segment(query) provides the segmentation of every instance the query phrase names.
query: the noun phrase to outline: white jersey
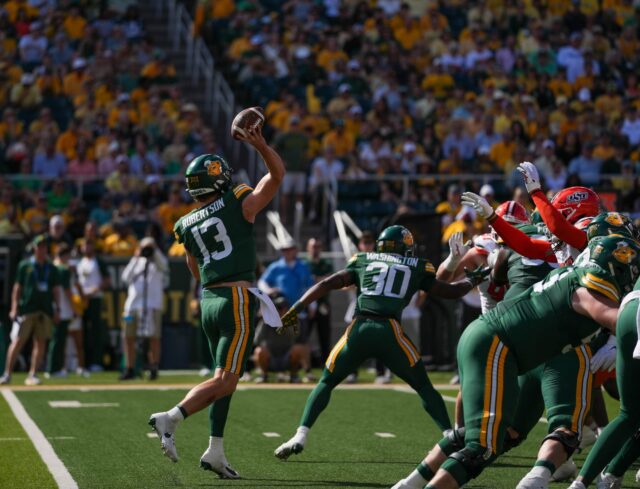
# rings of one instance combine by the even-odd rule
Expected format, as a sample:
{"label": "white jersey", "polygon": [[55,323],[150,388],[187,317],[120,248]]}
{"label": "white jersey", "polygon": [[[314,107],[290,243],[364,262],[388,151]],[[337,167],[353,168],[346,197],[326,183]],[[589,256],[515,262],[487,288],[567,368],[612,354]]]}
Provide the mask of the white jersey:
{"label": "white jersey", "polygon": [[[480,301],[480,305],[482,314],[486,313],[492,309],[502,300],[507,289],[507,286],[498,286],[489,278],[478,285],[478,289]],[[473,240],[474,246],[479,253],[488,257],[491,254],[498,251],[498,244],[489,233],[477,236]]]}

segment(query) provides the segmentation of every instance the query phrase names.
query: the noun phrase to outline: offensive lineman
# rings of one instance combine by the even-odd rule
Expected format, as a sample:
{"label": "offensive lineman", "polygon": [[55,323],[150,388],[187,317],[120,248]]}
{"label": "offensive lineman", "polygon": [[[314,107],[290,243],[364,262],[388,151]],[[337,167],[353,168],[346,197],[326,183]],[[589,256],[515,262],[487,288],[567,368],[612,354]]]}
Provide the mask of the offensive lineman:
{"label": "offensive lineman", "polygon": [[253,341],[256,298],[249,289],[255,280],[256,248],[253,225],[256,216],[274,197],[285,174],[285,167],[279,155],[264,141],[260,127],[246,130],[247,136],[241,138],[257,150],[265,162],[268,172],[259,182],[255,190],[244,184],[232,185],[231,168],[223,158],[217,155],[206,154],[193,159],[186,171],[187,191],[200,204],[198,208],[179,219],[174,228],[177,241],[185,246],[187,264],[194,277],[202,283],[202,326],[208,338],[212,356],[216,363],[214,376],[194,387],[178,405],[168,411],[152,414],[149,423],[159,435],[164,454],[176,463],[178,459],[174,437],[178,424],[187,417],[209,406],[211,435],[209,446],[200,459],[200,467],[217,473],[221,478],[239,478],[238,474],[227,462],[223,446],[223,432],[232,395],[243,372]]}
{"label": "offensive lineman", "polygon": [[458,346],[458,361],[460,365],[466,430],[463,441],[459,436],[444,437],[427,456],[426,468],[430,471],[428,484],[425,489],[456,489],[477,476],[502,452],[506,426],[510,426],[518,392],[517,377],[559,354],[586,342],[597,332],[600,326],[614,331],[620,298],[631,288],[638,275],[640,246],[632,239],[619,236],[610,236],[595,241],[589,248],[588,255],[577,265],[556,270],[515,298],[501,303],[487,315],[482,316],[465,331]]}
{"label": "offensive lineman", "polygon": [[413,257],[414,245],[413,237],[409,230],[397,225],[384,229],[376,241],[375,253],[358,253],[351,258],[346,268],[334,274],[315,285],[282,317],[283,329],[296,327],[298,313],[306,306],[335,289],[339,289],[355,284],[357,288],[357,301],[354,319],[327,358],[323,374],[318,384],[309,396],[296,435],[275,450],[274,455],[285,460],[292,454],[300,454],[304,448],[308,432],[318,417],[329,403],[332,390],[367,359],[373,357],[380,359],[392,372],[404,380],[418,393],[425,409],[443,432],[452,428],[442,396],[433,388],[414,345],[404,333],[399,322],[402,311],[417,291],[422,290],[443,298],[456,299],[466,294],[485,278],[486,271],[479,268],[466,272],[467,278],[451,284],[436,279],[434,266],[427,260]]}

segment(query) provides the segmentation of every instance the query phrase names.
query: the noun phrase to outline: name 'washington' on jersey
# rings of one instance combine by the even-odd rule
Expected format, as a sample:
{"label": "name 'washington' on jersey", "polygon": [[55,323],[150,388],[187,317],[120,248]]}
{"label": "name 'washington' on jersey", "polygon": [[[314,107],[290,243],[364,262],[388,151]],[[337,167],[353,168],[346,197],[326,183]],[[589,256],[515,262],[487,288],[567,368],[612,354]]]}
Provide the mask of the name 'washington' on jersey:
{"label": "name 'washington' on jersey", "polygon": [[590,341],[600,328],[598,323],[575,312],[572,307],[573,293],[581,286],[600,293],[605,291],[618,301],[617,288],[611,281],[610,275],[599,266],[574,268],[570,267],[560,268],[553,271],[542,281],[538,282],[513,299],[504,301],[483,317],[491,326],[500,339],[509,347],[516,357],[520,374],[559,354]]}
{"label": "name 'washington' on jersey", "polygon": [[196,209],[179,219],[174,226],[174,231],[177,241],[185,246],[186,250],[197,259],[202,286],[206,287],[215,283],[239,281],[255,282],[256,258],[256,244],[253,224],[245,219],[242,210],[242,201],[252,192],[252,188],[243,184],[239,184],[225,193],[219,198],[203,207]]}
{"label": "name 'washington' on jersey", "polygon": [[350,272],[353,280],[357,287],[356,314],[367,314],[400,320],[403,309],[407,306],[415,292],[419,290],[429,291],[435,280],[435,267],[427,260],[414,257],[407,257],[384,253],[368,252],[355,254],[347,264],[346,270]]}

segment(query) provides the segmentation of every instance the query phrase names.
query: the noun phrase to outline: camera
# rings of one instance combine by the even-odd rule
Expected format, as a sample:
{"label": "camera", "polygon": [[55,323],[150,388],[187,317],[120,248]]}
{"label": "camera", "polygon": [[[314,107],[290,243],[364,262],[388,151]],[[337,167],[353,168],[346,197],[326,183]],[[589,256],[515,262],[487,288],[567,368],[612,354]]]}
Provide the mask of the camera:
{"label": "camera", "polygon": [[141,256],[146,258],[150,258],[153,256],[154,252],[154,247],[152,246],[145,246],[141,248],[140,254]]}

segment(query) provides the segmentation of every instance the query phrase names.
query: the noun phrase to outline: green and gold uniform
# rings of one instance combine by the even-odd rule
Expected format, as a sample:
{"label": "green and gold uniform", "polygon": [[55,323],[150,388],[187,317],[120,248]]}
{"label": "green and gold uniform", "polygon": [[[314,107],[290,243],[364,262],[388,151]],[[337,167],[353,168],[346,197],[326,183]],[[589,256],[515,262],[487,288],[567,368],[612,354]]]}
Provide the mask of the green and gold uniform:
{"label": "green and gold uniform", "polygon": [[59,285],[59,278],[57,269],[51,261],[47,260],[42,264],[37,263],[33,257],[21,261],[18,266],[16,281],[21,287],[21,292],[18,302],[18,312],[20,326],[19,335],[23,337],[29,337],[33,333],[35,337],[47,339],[51,337],[53,324],[52,320],[53,314],[54,288]]}
{"label": "green and gold uniform", "polygon": [[177,221],[174,227],[175,237],[197,261],[203,290],[201,303],[202,315],[202,326],[209,340],[211,352],[217,367],[241,376],[253,341],[256,299],[247,289],[240,287],[217,287],[216,284],[238,281],[255,282],[256,256],[256,247],[253,224],[245,220],[242,211],[242,202],[253,190],[246,185],[240,184],[224,193],[221,197],[205,206],[194,210]]}
{"label": "green and gold uniform", "polygon": [[433,387],[427,376],[416,348],[403,331],[399,321],[403,310],[417,290],[429,291],[435,281],[435,269],[429,261],[423,259],[392,254],[371,252],[356,254],[349,262],[346,268],[357,288],[357,301],[354,319],[327,358],[322,378],[308,398],[300,425],[310,428],[327,405],[330,399],[331,391],[366,360],[370,358],[380,359],[393,372],[415,389],[420,396],[425,410],[432,416],[439,428],[444,431],[451,428],[449,417],[442,397]]}
{"label": "green and gold uniform", "polygon": [[[608,271],[594,263],[588,263],[578,268],[570,267],[554,270],[545,278],[511,300],[503,301],[491,311],[477,319],[462,335],[457,350],[464,409],[465,429],[465,448],[454,453],[450,449],[442,468],[450,473],[460,485],[475,477],[502,452],[506,426],[512,425],[519,392],[518,377],[554,357],[589,342],[600,328],[598,323],[575,312],[572,307],[572,295],[579,287],[585,287],[619,302],[621,292],[613,277]],[[439,446],[451,446],[446,437]],[[583,385],[585,393],[589,385]]]}
{"label": "green and gold uniform", "polygon": [[638,387],[640,380],[640,363],[638,341],[638,329],[640,325],[640,279],[635,285],[634,291],[626,296],[620,308],[616,328],[617,355],[616,360],[616,377],[620,398],[620,411],[617,417],[605,427],[589,454],[580,473],[586,486],[608,465],[605,471],[621,478],[624,473],[640,454],[640,391]]}
{"label": "green and gold uniform", "polygon": [[[511,428],[518,433],[518,438],[512,441],[513,445],[521,443],[535,426],[546,408],[549,434],[561,427],[571,430],[580,437],[584,420],[588,413],[591,400],[591,386],[592,378],[590,370],[591,349],[586,345],[581,346],[564,354],[555,357],[520,376],[518,380],[520,393]],[[554,269],[553,265],[542,260],[527,258],[511,251],[508,260],[508,275],[510,286],[505,296],[505,300],[512,299],[536,283],[542,280]],[[544,231],[540,226],[525,225],[518,228],[532,238],[541,239],[545,236]]]}
{"label": "green and gold uniform", "polygon": [[[220,284],[237,281],[255,282],[256,256],[256,246],[253,224],[245,220],[242,210],[242,201],[253,191],[248,185],[240,184],[226,191],[216,200],[187,214],[177,221],[174,227],[175,237],[197,261],[202,285],[201,310],[201,325],[208,339],[210,351],[216,367],[239,376],[243,374],[254,341],[256,297],[244,287],[216,286]],[[222,438],[231,396],[215,400],[210,410],[211,435]]]}

